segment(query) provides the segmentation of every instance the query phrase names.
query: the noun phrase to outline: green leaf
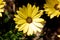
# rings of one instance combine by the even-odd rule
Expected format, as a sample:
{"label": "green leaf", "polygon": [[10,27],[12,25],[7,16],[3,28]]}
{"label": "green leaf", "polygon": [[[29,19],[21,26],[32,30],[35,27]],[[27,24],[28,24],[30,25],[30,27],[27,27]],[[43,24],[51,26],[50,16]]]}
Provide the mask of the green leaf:
{"label": "green leaf", "polygon": [[4,21],[4,23],[7,23],[9,20],[9,18],[5,18]]}

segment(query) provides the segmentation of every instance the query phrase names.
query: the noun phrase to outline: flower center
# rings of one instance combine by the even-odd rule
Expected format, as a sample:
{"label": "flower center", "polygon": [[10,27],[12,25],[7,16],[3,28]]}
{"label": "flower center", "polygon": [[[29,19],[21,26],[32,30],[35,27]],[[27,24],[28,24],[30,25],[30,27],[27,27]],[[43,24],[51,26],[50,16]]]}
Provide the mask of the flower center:
{"label": "flower center", "polygon": [[53,7],[60,12],[60,4],[57,4]]}
{"label": "flower center", "polygon": [[27,20],[26,18],[27,23],[32,23],[32,18],[31,17],[27,17]]}

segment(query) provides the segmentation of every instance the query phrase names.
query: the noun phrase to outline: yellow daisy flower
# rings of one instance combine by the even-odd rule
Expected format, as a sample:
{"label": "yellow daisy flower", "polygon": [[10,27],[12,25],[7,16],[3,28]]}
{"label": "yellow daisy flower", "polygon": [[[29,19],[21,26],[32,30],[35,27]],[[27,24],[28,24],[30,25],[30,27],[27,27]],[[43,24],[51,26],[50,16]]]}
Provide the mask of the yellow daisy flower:
{"label": "yellow daisy flower", "polygon": [[47,13],[49,17],[50,15],[50,19],[54,18],[55,16],[59,17],[60,13],[60,2],[57,0],[46,0],[46,4],[44,4],[44,8],[46,12],[46,15]]}
{"label": "yellow daisy flower", "polygon": [[4,8],[3,7],[5,6],[5,2],[2,0],[0,0],[0,17],[2,17],[1,11],[2,12],[4,12]]}
{"label": "yellow daisy flower", "polygon": [[23,31],[23,33],[27,33],[27,35],[37,34],[35,33],[40,32],[41,32],[41,31],[43,27],[45,22],[44,19],[40,18],[43,13],[43,10],[39,10],[39,7],[36,7],[34,4],[32,7],[32,5],[28,3],[26,8],[24,5],[21,9],[21,6],[17,12],[18,13],[13,16],[15,16],[14,20],[17,25],[14,27],[18,29],[18,31]]}

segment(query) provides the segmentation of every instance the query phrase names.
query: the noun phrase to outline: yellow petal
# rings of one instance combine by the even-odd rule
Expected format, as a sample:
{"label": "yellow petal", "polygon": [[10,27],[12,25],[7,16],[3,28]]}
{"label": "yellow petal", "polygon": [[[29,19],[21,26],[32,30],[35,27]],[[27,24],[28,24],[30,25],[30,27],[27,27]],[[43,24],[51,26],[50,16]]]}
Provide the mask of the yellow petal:
{"label": "yellow petal", "polygon": [[22,19],[20,16],[15,14],[14,16],[19,19]]}
{"label": "yellow petal", "polygon": [[42,18],[37,18],[32,20],[35,22],[44,22],[44,19]]}
{"label": "yellow petal", "polygon": [[38,18],[42,16],[43,14],[43,10],[40,10],[38,14],[37,14],[32,18]]}
{"label": "yellow petal", "polygon": [[20,10],[23,14],[24,13],[24,9],[20,7],[19,8],[19,12]]}
{"label": "yellow petal", "polygon": [[0,0],[1,3],[3,0]]}
{"label": "yellow petal", "polygon": [[20,27],[18,26],[17,24],[15,27],[16,29]]}
{"label": "yellow petal", "polygon": [[43,24],[35,22],[33,22],[33,24],[40,28],[43,28],[45,26]]}
{"label": "yellow petal", "polygon": [[33,17],[38,13],[39,7],[38,7],[34,9],[32,13],[31,17]]}
{"label": "yellow petal", "polygon": [[27,18],[27,9],[23,4],[23,8],[19,7],[19,11],[26,15]]}
{"label": "yellow petal", "polygon": [[26,24],[25,22],[23,25],[19,26],[18,31],[22,31]]}
{"label": "yellow petal", "polygon": [[33,34],[33,31],[31,26],[30,25],[27,33],[28,36]]}
{"label": "yellow petal", "polygon": [[60,38],[60,35],[57,34],[57,37]]}
{"label": "yellow petal", "polygon": [[50,19],[54,18],[55,15],[51,15],[50,18]]}
{"label": "yellow petal", "polygon": [[0,8],[3,8],[5,5],[7,3],[0,0]]}
{"label": "yellow petal", "polygon": [[36,7],[34,4],[32,8],[34,10]]}
{"label": "yellow petal", "polygon": [[18,15],[13,15],[17,18],[12,19],[17,22],[18,21],[23,19]]}
{"label": "yellow petal", "polygon": [[27,23],[23,29],[23,33],[26,33],[28,30],[29,24]]}
{"label": "yellow petal", "polygon": [[53,12],[52,11],[50,12],[46,12],[46,15],[47,13],[49,17]]}
{"label": "yellow petal", "polygon": [[17,15],[13,15],[17,18],[12,19],[15,21],[18,21],[22,19],[22,18]]}
{"label": "yellow petal", "polygon": [[30,17],[32,13],[32,8],[31,4],[28,3],[27,8],[28,12],[27,10],[28,14],[28,17]]}
{"label": "yellow petal", "polygon": [[22,20],[18,18],[14,18],[13,20],[17,22],[17,21]]}
{"label": "yellow petal", "polygon": [[46,1],[46,3],[52,6],[54,6],[54,5],[59,3],[58,0],[49,0],[51,1],[47,0]]}
{"label": "yellow petal", "polygon": [[17,11],[18,15],[23,18],[26,19],[26,15],[21,12],[22,11]]}
{"label": "yellow petal", "polygon": [[4,6],[5,5],[0,5],[0,8],[3,8]]}
{"label": "yellow petal", "polygon": [[2,17],[2,13],[0,13],[0,17]]}
{"label": "yellow petal", "polygon": [[60,2],[60,0],[57,1]]}
{"label": "yellow petal", "polygon": [[59,17],[59,15],[56,16]]}
{"label": "yellow petal", "polygon": [[4,12],[4,9],[0,9],[0,12]]}
{"label": "yellow petal", "polygon": [[15,22],[17,24],[22,24],[27,22],[23,19]]}
{"label": "yellow petal", "polygon": [[42,29],[35,27],[38,32],[41,32],[42,30]]}
{"label": "yellow petal", "polygon": [[50,19],[51,19],[59,14],[57,13],[59,12],[54,12],[54,13],[50,15]]}
{"label": "yellow petal", "polygon": [[41,16],[42,16],[44,11],[42,10],[41,9],[39,13],[41,18]]}
{"label": "yellow petal", "polygon": [[28,14],[27,10],[28,12],[27,8],[26,6],[25,8],[24,4],[22,9],[25,10],[23,12],[26,16],[27,18]]}
{"label": "yellow petal", "polygon": [[34,23],[31,24],[32,28],[36,29],[35,30],[35,32],[33,29],[34,33],[37,32],[41,32],[41,29],[34,25]]}
{"label": "yellow petal", "polygon": [[32,29],[34,34],[38,33],[37,32],[36,27],[35,29],[36,26],[32,23],[31,22],[30,26]]}

